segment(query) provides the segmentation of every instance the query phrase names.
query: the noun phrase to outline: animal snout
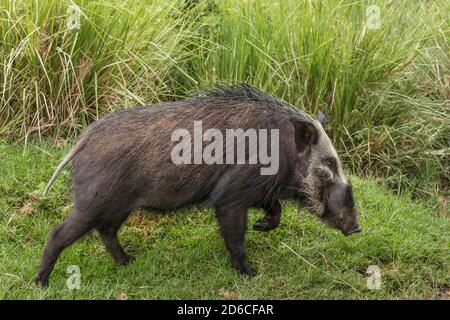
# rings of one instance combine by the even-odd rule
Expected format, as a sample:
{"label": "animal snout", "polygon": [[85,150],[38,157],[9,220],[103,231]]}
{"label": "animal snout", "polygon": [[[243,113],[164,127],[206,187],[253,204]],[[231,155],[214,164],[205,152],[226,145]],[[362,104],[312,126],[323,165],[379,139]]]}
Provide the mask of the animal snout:
{"label": "animal snout", "polygon": [[356,227],[350,230],[351,231],[343,232],[345,236],[348,236],[352,234],[361,232],[362,230],[360,226],[356,226]]}

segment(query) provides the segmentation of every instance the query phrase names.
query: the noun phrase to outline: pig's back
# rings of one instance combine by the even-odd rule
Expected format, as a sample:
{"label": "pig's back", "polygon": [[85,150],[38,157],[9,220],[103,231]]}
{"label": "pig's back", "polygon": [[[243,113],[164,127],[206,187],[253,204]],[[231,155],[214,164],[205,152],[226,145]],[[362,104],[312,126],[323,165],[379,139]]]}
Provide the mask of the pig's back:
{"label": "pig's back", "polygon": [[88,127],[84,135],[86,140],[82,150],[74,157],[72,174],[73,178],[75,196],[90,198],[94,193],[99,201],[110,201],[133,202],[131,206],[138,207],[142,206],[166,209],[197,202],[209,198],[222,177],[233,168],[228,165],[208,165],[204,164],[176,165],[171,158],[171,151],[176,143],[170,140],[175,129],[187,129],[193,138],[194,121],[202,121],[203,131],[210,128],[217,128],[224,132],[224,128],[240,128],[245,130],[249,128],[263,127],[273,113],[270,109],[252,102],[241,102],[223,99],[215,104],[201,99],[191,99],[178,102],[160,104],[119,111],[103,118]]}

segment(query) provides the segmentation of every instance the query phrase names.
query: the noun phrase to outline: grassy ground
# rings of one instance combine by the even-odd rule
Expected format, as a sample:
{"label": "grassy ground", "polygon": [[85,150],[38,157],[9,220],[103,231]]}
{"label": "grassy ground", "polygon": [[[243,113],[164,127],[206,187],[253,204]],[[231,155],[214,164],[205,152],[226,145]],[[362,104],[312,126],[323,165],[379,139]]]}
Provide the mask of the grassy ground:
{"label": "grassy ground", "polygon": [[[172,298],[209,298],[268,299],[272,298],[327,299],[351,298],[426,299],[450,297],[450,227],[449,212],[434,212],[429,206],[412,201],[406,196],[395,196],[377,182],[352,177],[361,216],[362,233],[348,238],[324,226],[310,215],[289,203],[285,204],[282,221],[279,228],[267,234],[249,230],[246,242],[249,259],[260,273],[252,280],[235,272],[229,266],[224,245],[219,235],[214,216],[209,209],[191,209],[164,216],[140,212],[135,213],[121,230],[120,237],[127,251],[135,255],[137,259],[126,268],[116,265],[105,251],[96,234],[90,234],[63,252],[52,275],[50,287],[46,289],[36,288],[33,280],[48,232],[54,224],[61,222],[67,215],[71,205],[68,178],[60,177],[48,198],[43,199],[29,194],[41,189],[68,147],[53,148],[49,143],[30,143],[25,147],[0,143],[0,299],[30,298],[35,299],[61,299]],[[380,290],[368,290],[366,269],[371,265],[377,265],[381,270],[382,281]],[[78,265],[81,269],[81,289],[67,290],[66,281],[70,274],[66,273],[68,265]],[[255,210],[251,212],[249,225],[263,214]]]}

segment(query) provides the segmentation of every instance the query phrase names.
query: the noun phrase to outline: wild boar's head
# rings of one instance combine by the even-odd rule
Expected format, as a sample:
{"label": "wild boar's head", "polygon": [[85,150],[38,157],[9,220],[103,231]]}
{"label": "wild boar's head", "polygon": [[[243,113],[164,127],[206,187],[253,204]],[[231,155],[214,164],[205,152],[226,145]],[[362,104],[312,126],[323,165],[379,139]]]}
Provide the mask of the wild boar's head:
{"label": "wild boar's head", "polygon": [[339,229],[345,236],[362,231],[358,225],[357,212],[357,208],[355,203],[351,184],[344,175],[338,155],[328,136],[324,130],[322,124],[318,121],[313,120],[309,123],[301,122],[296,123],[294,119],[293,123],[295,128],[295,139],[298,156],[295,169],[295,175],[296,195],[307,208],[329,226]]}

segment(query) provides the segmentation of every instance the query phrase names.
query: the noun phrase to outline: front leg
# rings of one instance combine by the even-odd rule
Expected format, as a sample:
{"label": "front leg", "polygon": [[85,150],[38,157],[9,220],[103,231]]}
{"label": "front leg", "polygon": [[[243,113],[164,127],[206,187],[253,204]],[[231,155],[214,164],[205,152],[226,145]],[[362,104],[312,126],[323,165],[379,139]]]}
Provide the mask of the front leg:
{"label": "front leg", "polygon": [[247,222],[248,208],[226,207],[228,208],[217,208],[216,213],[222,236],[224,239],[229,255],[231,265],[242,273],[252,276],[256,276],[256,271],[250,266],[246,260],[244,249],[245,232],[247,231]]}
{"label": "front leg", "polygon": [[264,209],[266,212],[266,216],[260,219],[253,225],[253,229],[258,231],[265,232],[275,229],[279,225],[281,216],[282,208],[281,204],[280,204],[279,200],[276,200],[273,204],[273,205],[269,207]]}

